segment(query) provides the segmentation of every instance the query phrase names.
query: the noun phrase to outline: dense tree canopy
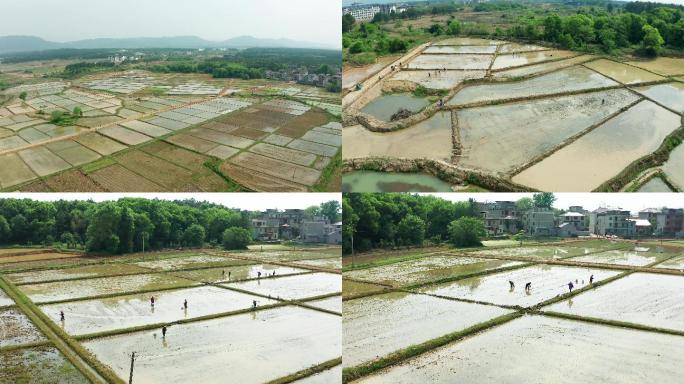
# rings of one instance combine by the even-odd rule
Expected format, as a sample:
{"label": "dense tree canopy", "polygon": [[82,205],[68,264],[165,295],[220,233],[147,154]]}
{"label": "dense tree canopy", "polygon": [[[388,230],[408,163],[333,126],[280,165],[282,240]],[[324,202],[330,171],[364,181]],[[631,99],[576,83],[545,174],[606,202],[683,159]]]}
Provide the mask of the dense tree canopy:
{"label": "dense tree canopy", "polygon": [[382,193],[383,194],[359,193],[343,195],[343,250],[345,254],[351,253],[352,249],[351,244],[353,235],[354,251],[363,251],[379,247],[389,247],[401,245],[420,245],[426,239],[434,243],[441,243],[449,240],[449,224],[456,219],[466,216],[473,217],[479,216],[477,206],[472,201],[460,202],[451,202],[432,196],[422,196],[406,194]]}
{"label": "dense tree canopy", "polygon": [[43,244],[49,245],[56,241],[73,245],[80,245],[90,252],[119,254],[143,250],[143,241],[145,249],[159,249],[167,247],[190,246],[200,246],[207,242],[219,245],[223,240],[224,231],[229,228],[242,228],[246,230],[250,228],[250,212],[240,212],[218,205],[193,200],[177,201],[152,200],[136,198],[125,198],[114,202],[67,201],[44,202],[27,199],[0,199],[0,244],[37,245]]}
{"label": "dense tree canopy", "polygon": [[462,217],[451,222],[448,227],[449,237],[449,242],[458,247],[465,247],[478,246],[482,245],[481,239],[486,236],[486,229],[482,220],[474,217]]}

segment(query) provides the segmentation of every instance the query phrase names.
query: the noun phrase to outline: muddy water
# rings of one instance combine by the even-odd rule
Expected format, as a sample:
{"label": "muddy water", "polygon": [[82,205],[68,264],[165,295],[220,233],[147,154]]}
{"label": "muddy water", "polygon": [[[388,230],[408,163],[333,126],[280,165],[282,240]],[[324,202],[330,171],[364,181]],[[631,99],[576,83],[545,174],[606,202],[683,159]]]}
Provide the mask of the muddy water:
{"label": "muddy water", "polygon": [[138,275],[118,277],[110,277],[82,280],[26,285],[17,287],[32,300],[37,303],[60,300],[67,300],[92,296],[107,294],[133,292],[131,291],[161,289],[185,285],[187,286],[197,284],[192,281],[172,276],[161,274],[147,274],[143,275]]}
{"label": "muddy water", "polygon": [[528,44],[508,43],[510,44],[505,44],[500,47],[499,52],[500,54],[520,52],[536,51],[549,49],[546,47],[535,45]]}
{"label": "muddy water", "polygon": [[374,117],[382,121],[390,121],[393,114],[403,108],[415,113],[426,107],[430,102],[426,99],[421,97],[417,97],[407,93],[403,93],[401,94],[385,94],[371,101],[362,108],[361,111]]}
{"label": "muddy water", "polygon": [[665,137],[681,125],[681,117],[649,101],[643,101],[581,137],[573,143],[561,149],[539,163],[513,177],[513,181],[525,185],[541,190],[550,191],[591,191],[620,172],[628,165],[639,158],[655,151],[661,144]]}
{"label": "muddy water", "polygon": [[[385,287],[373,284],[362,283],[354,281],[343,280],[343,297],[355,296],[355,295],[368,293],[373,292],[379,292],[387,288]],[[344,272],[345,276],[349,273],[348,272]]]}
{"label": "muddy water", "polygon": [[521,262],[515,262],[452,256],[433,256],[404,262],[355,271],[345,272],[345,276],[355,279],[387,284],[395,286],[402,286],[437,280],[448,277],[455,277],[488,270],[522,264]]}
{"label": "muddy water", "polygon": [[452,38],[439,41],[435,42],[434,45],[454,45],[458,46],[467,45],[496,45],[504,43],[503,41],[493,40],[478,38],[462,37],[464,38]]}
{"label": "muddy water", "polygon": [[647,71],[628,65],[604,59],[601,59],[584,64],[588,67],[613,79],[625,84],[633,84],[661,80],[664,78]]}
{"label": "muddy water", "polygon": [[650,326],[684,331],[684,277],[656,274],[636,273],[575,297],[570,301],[565,301],[543,308],[546,310],[604,319],[623,321]]}
{"label": "muddy water", "polygon": [[644,61],[636,61],[628,62],[629,64],[643,68],[659,74],[668,76],[675,75],[680,75],[684,74],[684,59],[680,58],[663,57],[659,57],[652,60]]}
{"label": "muddy water", "polygon": [[478,251],[473,252],[468,254],[474,255],[493,256],[515,256],[532,257],[544,259],[555,259],[567,257],[575,255],[581,255],[596,251],[598,248],[582,247],[571,247],[548,246],[544,247],[516,247]]}
{"label": "muddy water", "polygon": [[342,278],[339,274],[323,273],[310,274],[277,278],[273,278],[226,284],[222,285],[260,294],[275,298],[279,298],[287,300],[300,299],[334,293],[342,292]]}
{"label": "muddy water", "polygon": [[659,334],[539,316],[525,316],[460,342],[453,343],[422,355],[355,382],[367,384],[391,383],[404,384],[433,383],[437,384],[460,383],[478,384],[493,383],[575,384],[580,383],[638,384],[650,381],[661,383],[677,383],[681,378],[680,368],[684,362],[684,338]]}
{"label": "muddy water", "polygon": [[13,300],[8,296],[6,295],[2,289],[0,289],[0,307],[6,306],[13,305],[15,304]]}
{"label": "muddy water", "polygon": [[477,71],[473,70],[469,71],[455,71],[451,70],[447,71],[441,71],[436,74],[432,71],[426,71],[418,70],[414,71],[408,70],[402,70],[394,75],[390,80],[401,80],[410,81],[422,85],[427,88],[432,89],[450,89],[455,87],[465,80],[470,79],[479,79],[484,77],[487,71]]}
{"label": "muddy water", "polygon": [[636,88],[637,91],[651,98],[665,106],[680,113],[684,112],[684,83],[673,82],[673,83],[655,85]]}
{"label": "muddy water", "polygon": [[139,262],[131,264],[143,267],[158,270],[173,270],[186,268],[210,266],[214,265],[218,266],[219,265],[244,264],[249,262],[242,260],[229,258],[225,257],[205,255],[194,255],[196,256],[184,257],[179,257],[157,260]]}
{"label": "muddy water", "polygon": [[308,377],[294,382],[294,384],[342,384],[342,364],[327,370]]}
{"label": "muddy water", "polygon": [[527,66],[506,70],[497,71],[492,73],[492,78],[506,78],[511,79],[541,73],[548,72],[559,69],[573,66],[579,63],[583,63],[595,57],[587,54],[563,60]]}
{"label": "muddy water", "polygon": [[256,258],[266,261],[270,260],[285,261],[292,261],[292,262],[309,259],[332,258],[341,258],[341,248],[328,249],[324,249],[312,251],[284,250],[281,251],[269,250],[264,246],[264,251],[243,253],[244,256]]}
{"label": "muddy water", "polygon": [[442,55],[419,55],[409,63],[407,68],[412,69],[433,70],[432,75],[436,75],[435,70],[452,70],[456,69],[469,70],[487,70],[494,55],[466,54],[444,54]]}
{"label": "muddy water", "polygon": [[452,192],[451,185],[434,176],[426,174],[402,173],[390,173],[370,171],[355,171],[343,174],[343,182],[342,187],[344,192]]}
{"label": "muddy water", "polygon": [[341,296],[335,296],[333,297],[319,300],[311,301],[307,302],[306,304],[313,306],[340,313],[342,312],[342,300]]}
{"label": "muddy water", "polygon": [[572,258],[571,261],[588,262],[622,265],[641,266],[647,265],[671,256],[671,253],[663,253],[650,251],[648,252],[644,252],[613,250],[580,257]]}
{"label": "muddy water", "polygon": [[435,54],[433,53],[442,54],[493,54],[496,50],[496,45],[480,46],[446,46],[434,45],[436,46],[431,46],[425,49],[423,52],[429,54]]}
{"label": "muddy water", "polygon": [[637,96],[626,90],[620,89],[585,94],[499,105],[471,108],[458,111],[458,116],[463,154],[459,163],[470,167],[502,172],[509,172],[539,156],[552,150],[565,140],[596,124],[622,108],[637,100]]}
{"label": "muddy water", "polygon": [[112,275],[127,274],[143,273],[149,270],[132,265],[120,263],[101,265],[83,266],[72,268],[59,269],[25,272],[5,275],[9,280],[15,283],[31,283],[44,281],[57,280],[77,279],[87,277],[101,276],[103,277]]}
{"label": "muddy water", "polygon": [[680,145],[670,152],[670,156],[667,162],[663,164],[662,168],[668,177],[668,178],[680,191],[684,191],[684,145]]}
{"label": "muddy water", "polygon": [[134,350],[138,352],[135,367],[135,383],[243,383],[247,384],[267,382],[340,356],[341,344],[341,320],[339,316],[297,307],[288,307],[169,327],[166,339],[162,339],[159,331],[147,331],[84,342],[83,345],[109,366],[123,379],[128,379],[130,357],[129,353]]}
{"label": "muddy water", "polygon": [[384,133],[372,132],[361,126],[344,127],[343,132],[343,140],[345,144],[342,149],[344,159],[358,158],[372,156],[385,156],[399,158],[426,158],[449,161],[453,150],[452,137],[451,113],[446,111],[437,113],[432,117],[413,126],[396,131]]}
{"label": "muddy water", "polygon": [[654,177],[647,182],[639,188],[638,192],[673,192],[667,184],[659,177]]}
{"label": "muddy water", "polygon": [[26,315],[16,309],[6,309],[4,310],[0,310],[0,346],[17,345],[36,341],[45,340],[45,338],[41,332],[35,327]]}
{"label": "muddy water", "polygon": [[344,336],[343,357],[343,367],[350,367],[385,356],[395,351],[439,337],[449,333],[458,331],[505,314],[510,311],[497,307],[466,303],[420,295],[395,292],[352,300],[344,302],[343,315],[343,332]]}
{"label": "muddy water", "polygon": [[297,264],[300,265],[317,267],[338,269],[342,269],[342,262],[341,258],[329,258],[306,260],[301,260],[293,261]]}
{"label": "muddy water", "polygon": [[0,383],[7,384],[29,383],[34,384],[86,384],[90,382],[55,348],[51,347],[41,347],[37,348],[22,349],[6,352],[0,352]]}
{"label": "muddy water", "polygon": [[[69,303],[41,306],[41,310],[57,324],[62,326],[67,332],[73,335],[77,335],[121,329],[150,324],[169,322],[250,308],[256,299],[259,305],[275,304],[276,301],[262,298],[220,288],[205,286],[201,287],[123,296],[108,299],[81,301]],[[65,311],[65,323],[59,320],[59,311]],[[183,309],[183,301],[188,300],[188,307],[187,311]],[[150,299],[153,295],[155,299],[155,306],[151,306]]]}
{"label": "muddy water", "polygon": [[522,53],[515,53],[497,56],[492,66],[492,70],[514,67],[537,63],[545,61],[567,58],[578,55],[577,53],[569,51],[553,50]]}
{"label": "muddy water", "polygon": [[[572,281],[576,289],[581,288],[589,284],[589,277],[593,274],[596,282],[617,274],[618,272],[605,270],[585,268],[550,266],[532,266],[516,270],[466,279],[448,283],[430,286],[419,289],[420,292],[450,297],[481,301],[496,304],[529,307],[568,292],[568,283]],[[532,289],[526,292],[524,287],[527,282],[532,282]],[[515,285],[514,289],[510,290],[509,281],[513,281]]]}
{"label": "muddy water", "polygon": [[655,268],[662,268],[671,269],[684,270],[684,254],[683,256],[679,256],[668,260],[662,263],[655,266]]}
{"label": "muddy water", "polygon": [[568,92],[613,86],[618,86],[618,83],[584,67],[578,66],[544,75],[531,79],[508,83],[501,83],[470,86],[462,89],[446,104],[450,105],[462,105],[476,102],[527,97]]}
{"label": "muddy water", "polygon": [[306,272],[308,270],[297,268],[266,264],[257,264],[253,265],[235,266],[175,272],[173,274],[184,278],[196,281],[216,283],[217,282],[242,280],[259,277],[259,273],[263,276],[272,276],[274,272],[276,276],[280,276]]}

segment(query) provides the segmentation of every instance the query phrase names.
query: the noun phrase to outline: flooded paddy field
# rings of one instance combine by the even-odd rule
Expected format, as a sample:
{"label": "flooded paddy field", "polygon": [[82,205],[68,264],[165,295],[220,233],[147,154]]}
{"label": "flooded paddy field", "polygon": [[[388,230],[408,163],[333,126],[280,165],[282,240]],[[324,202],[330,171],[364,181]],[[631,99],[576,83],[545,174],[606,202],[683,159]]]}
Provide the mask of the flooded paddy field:
{"label": "flooded paddy field", "polygon": [[673,269],[680,270],[684,270],[684,256],[679,256],[670,259],[659,264],[654,267],[656,268]]}
{"label": "flooded paddy field", "polygon": [[[655,151],[669,134],[681,126],[681,117],[649,101],[641,101],[633,107],[581,137],[571,144],[559,150],[540,162],[513,177],[513,181],[542,190],[557,191],[582,191],[593,190],[609,179],[615,176],[628,165],[639,158]],[[597,162],[602,167],[596,167]]]}
{"label": "flooded paddy field", "polygon": [[247,281],[243,282],[224,284],[221,285],[231,288],[234,288],[255,293],[273,298],[288,300],[293,300],[319,296],[329,294],[337,293],[342,291],[342,279],[340,275],[329,273],[314,273],[312,274],[280,277]]}
{"label": "flooded paddy field", "polygon": [[[680,77],[684,62],[681,58],[659,58],[655,60],[622,63],[608,58],[540,46],[499,41],[464,43],[458,38],[435,42],[386,78],[381,78],[373,90],[361,90],[361,101],[376,98],[379,89],[408,89],[417,84],[453,95],[441,109],[452,111],[452,148],[448,147],[448,131],[428,129],[436,126],[435,117],[389,132],[373,132],[368,121],[362,119],[347,119],[342,134],[347,145],[343,148],[343,158],[351,167],[349,181],[344,186],[347,191],[383,191],[382,172],[365,173],[362,163],[348,161],[366,157],[386,157],[388,168],[414,164],[399,159],[426,159],[442,161],[446,171],[479,171],[503,182],[493,187],[488,180],[479,184],[463,181],[451,190],[470,187],[508,191],[515,187],[503,184],[511,182],[522,189],[558,191],[589,191],[597,189],[623,189],[625,181],[611,179],[639,165],[635,162],[659,150],[657,155],[673,150],[671,145],[663,147],[665,137],[681,126],[684,94]],[[665,166],[675,188],[684,190],[684,174],[678,182],[680,163],[676,157]],[[599,154],[601,167],[589,166],[587,153]],[[394,190],[423,191],[421,184],[405,188],[399,180]],[[658,191],[669,191],[655,180],[646,187]],[[349,113],[355,114],[362,105],[351,105]]]}
{"label": "flooded paddy field", "polygon": [[659,177],[653,177],[648,181],[641,186],[638,190],[638,192],[673,192],[671,188]]}
{"label": "flooded paddy field", "polygon": [[121,263],[111,263],[105,264],[78,266],[70,268],[55,269],[51,269],[36,271],[23,272],[8,274],[4,277],[16,284],[38,283],[43,281],[64,280],[78,279],[90,277],[104,277],[114,275],[136,274],[149,272],[149,270],[132,265]]}
{"label": "flooded paddy field", "polygon": [[434,176],[426,174],[406,173],[395,173],[368,171],[356,171],[344,173],[342,187],[343,192],[452,192],[451,185]]}
{"label": "flooded paddy field", "polygon": [[[389,288],[384,286],[368,283],[354,281],[343,279],[342,283],[343,289],[343,297],[349,297],[358,295],[363,294],[380,292]],[[345,272],[345,277],[347,274]]]}
{"label": "flooded paddy field", "polygon": [[680,191],[684,191],[684,146],[679,145],[671,152],[668,160],[663,164],[662,168],[665,173],[670,181]]}
{"label": "flooded paddy field", "polygon": [[184,271],[177,271],[173,272],[174,275],[194,281],[215,283],[219,282],[236,281],[256,278],[262,276],[270,276],[274,274],[279,276],[309,272],[305,269],[284,266],[264,264],[253,264],[251,265],[232,266]]}
{"label": "flooded paddy field", "polygon": [[607,264],[638,266],[645,266],[667,258],[672,257],[675,253],[669,253],[654,249],[654,250],[645,251],[625,250],[614,250],[592,254],[586,256],[574,257],[569,260],[573,261],[586,262],[591,262]]}
{"label": "flooded paddy field", "polygon": [[363,81],[398,59],[400,56],[387,56],[378,58],[376,63],[357,67],[344,68],[343,77],[343,88],[350,88]]}
{"label": "flooded paddy field", "polygon": [[250,262],[244,260],[225,257],[200,254],[201,255],[186,256],[169,258],[165,258],[157,260],[145,261],[132,263],[132,265],[154,270],[167,271],[181,269],[187,269],[195,267],[226,266],[241,264],[247,264]]}
{"label": "flooded paddy field", "polygon": [[343,366],[350,367],[373,360],[404,348],[430,340],[446,334],[462,330],[478,323],[483,322],[510,312],[505,309],[489,306],[454,301],[416,294],[395,292],[345,301],[343,308],[343,331],[344,335],[343,358]]}
{"label": "flooded paddy field", "polygon": [[52,301],[70,300],[100,295],[131,292],[143,290],[157,290],[175,287],[188,286],[196,284],[196,282],[169,275],[161,274],[143,274],[139,275],[97,278],[92,279],[23,285],[18,288],[33,301],[37,303],[42,303]]}
{"label": "flooded paddy field", "polygon": [[447,104],[452,105],[461,105],[485,101],[520,98],[543,95],[617,86],[618,83],[584,67],[572,67],[537,77],[516,82],[479,85],[466,87],[457,93]]}
{"label": "flooded paddy field", "polygon": [[684,331],[684,276],[677,276],[642,273],[634,273],[609,284],[581,294],[571,299],[543,308],[545,310],[595,318],[627,322],[661,328]]}
{"label": "flooded paddy field", "polygon": [[0,307],[14,305],[15,303],[13,299],[6,295],[4,291],[0,288]]}
{"label": "flooded paddy field", "polygon": [[510,247],[506,248],[483,250],[468,252],[468,255],[477,256],[487,256],[494,257],[498,256],[519,257],[526,257],[544,259],[557,259],[586,254],[599,251],[604,247],[608,248],[610,245],[601,245],[594,247],[588,243],[586,246],[580,246],[564,245],[536,246]]}
{"label": "flooded paddy field", "polygon": [[332,368],[316,374],[310,376],[294,382],[296,384],[332,384],[341,383],[342,371],[342,366],[341,364]]}
{"label": "flooded paddy field", "polygon": [[345,272],[345,276],[353,279],[395,286],[402,286],[438,280],[443,278],[456,277],[489,270],[523,264],[519,262],[503,261],[447,255],[443,256],[430,256],[408,261],[381,266]]}
{"label": "flooded paddy field", "polygon": [[22,313],[19,309],[11,308],[5,310],[0,309],[0,346],[16,345],[46,340],[43,334],[33,324],[27,316]]}
{"label": "flooded paddy field", "polygon": [[311,301],[306,302],[306,304],[331,311],[342,313],[342,296],[335,296],[333,297]]}
{"label": "flooded paddy field", "polygon": [[[268,248],[268,246],[257,249],[256,247],[252,252],[240,253],[244,256],[266,262],[271,261],[294,262],[302,260],[310,260],[327,258],[332,259],[341,259],[341,248],[302,249],[292,249],[291,247],[287,250],[273,250]],[[227,255],[230,256],[229,252]]]}
{"label": "flooded paddy field", "polygon": [[[619,272],[592,268],[565,267],[555,266],[531,266],[520,269],[459,280],[453,282],[422,287],[418,291],[424,293],[441,296],[474,300],[500,305],[529,307],[568,292],[568,283],[573,282],[576,290],[589,284],[589,278],[593,274],[596,282],[616,275]],[[532,282],[532,287],[529,291],[525,291],[524,287],[527,282]],[[511,289],[508,281],[514,282],[515,287]]]}
{"label": "flooded paddy field", "polygon": [[58,384],[86,384],[91,382],[84,376],[54,347],[38,347],[8,351],[0,351],[0,383],[6,384],[15,383]]}
{"label": "flooded paddy field", "polygon": [[294,261],[295,264],[305,266],[318,267],[323,268],[338,269],[338,270],[342,268],[342,262],[341,258],[331,258],[327,258],[315,259],[306,259]]}
{"label": "flooded paddy field", "polygon": [[569,384],[588,380],[612,384],[632,384],[643,383],[646,371],[650,380],[661,382],[676,382],[679,378],[679,366],[684,363],[684,338],[641,331],[540,316],[525,316],[461,341],[438,348],[354,382],[367,384],[392,382],[405,384],[466,382],[471,383],[550,383]]}
{"label": "flooded paddy field", "polygon": [[[204,286],[183,289],[119,296],[111,298],[79,301],[40,306],[40,309],[56,323],[63,327],[67,332],[73,335],[81,335],[134,327],[151,324],[174,322],[178,320],[189,319],[220,313],[241,310],[251,308],[255,299],[259,305],[275,305],[276,301],[216,287]],[[65,313],[65,322],[60,321],[60,310]],[[183,306],[184,300],[188,300],[188,309],[184,310]],[[152,296],[156,300],[153,307],[149,301]]]}
{"label": "flooded paddy field", "polygon": [[638,99],[628,91],[620,89],[555,98],[465,109],[457,112],[460,129],[460,138],[463,151],[460,163],[470,167],[505,172],[522,165],[539,156],[552,150],[565,140],[600,122]]}
{"label": "flooded paddy field", "polygon": [[166,337],[162,338],[158,331],[147,331],[87,341],[82,344],[123,379],[128,377],[130,357],[129,351],[137,350],[136,373],[137,381],[151,383],[186,383],[190,382],[223,383],[228,376],[231,381],[243,383],[261,383],[277,379],[335,358],[340,356],[341,344],[340,317],[318,311],[296,307],[286,307],[274,309],[256,311],[252,313],[174,326],[170,327]]}
{"label": "flooded paddy field", "polygon": [[[391,132],[382,133],[370,131],[359,125],[343,128],[343,138],[345,145],[342,150],[342,155],[344,159],[358,158],[372,156],[384,156],[398,158],[428,158],[448,161],[451,157],[453,148],[451,112],[437,112],[434,116],[411,127]],[[413,143],[408,147],[406,143]]]}

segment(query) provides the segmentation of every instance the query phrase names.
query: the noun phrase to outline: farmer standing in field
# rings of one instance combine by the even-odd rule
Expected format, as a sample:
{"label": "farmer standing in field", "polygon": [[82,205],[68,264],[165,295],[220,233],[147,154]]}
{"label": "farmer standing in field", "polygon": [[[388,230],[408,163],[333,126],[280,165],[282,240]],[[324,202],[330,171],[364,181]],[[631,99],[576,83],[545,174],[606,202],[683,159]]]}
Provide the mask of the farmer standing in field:
{"label": "farmer standing in field", "polygon": [[568,283],[568,285],[570,293],[572,293],[572,291],[574,287],[573,283],[572,282],[572,281]]}
{"label": "farmer standing in field", "polygon": [[63,311],[60,311],[60,321],[64,322],[65,320],[65,316]]}
{"label": "farmer standing in field", "polygon": [[150,300],[152,308],[153,306],[154,308],[155,300],[154,296],[151,296]]}
{"label": "farmer standing in field", "polygon": [[513,290],[514,288],[515,287],[514,282],[509,280],[510,289]]}
{"label": "farmer standing in field", "polygon": [[164,339],[167,331],[167,327],[165,326],[164,326],[162,328],[162,336]]}
{"label": "farmer standing in field", "polygon": [[531,284],[533,283],[529,282],[525,285],[525,291],[527,291],[531,290]]}
{"label": "farmer standing in field", "polygon": [[261,276],[261,272],[259,270],[258,274],[258,278],[262,277]]}
{"label": "farmer standing in field", "polygon": [[594,279],[594,275],[592,274],[590,277],[589,282],[590,280],[590,284],[593,284]]}
{"label": "farmer standing in field", "polygon": [[184,301],[183,307],[186,311],[188,307],[187,299],[184,300]]}
{"label": "farmer standing in field", "polygon": [[256,300],[253,300],[253,307],[251,308],[256,309],[257,305],[257,304]]}

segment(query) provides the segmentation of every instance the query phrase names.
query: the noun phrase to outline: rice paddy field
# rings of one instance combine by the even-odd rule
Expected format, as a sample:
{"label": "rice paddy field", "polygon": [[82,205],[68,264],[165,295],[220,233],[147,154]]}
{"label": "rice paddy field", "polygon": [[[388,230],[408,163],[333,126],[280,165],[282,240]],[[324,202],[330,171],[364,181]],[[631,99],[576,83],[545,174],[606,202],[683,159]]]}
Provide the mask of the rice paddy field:
{"label": "rice paddy field", "polygon": [[[410,255],[383,253],[386,262],[345,265],[343,276],[343,382],[364,383],[542,382],[573,383],[589,378],[608,383],[642,383],[644,377],[653,377],[662,382],[677,382],[679,375],[677,366],[684,351],[684,308],[681,304],[684,281],[684,249],[668,242],[657,245],[609,240],[573,240],[561,242],[526,246],[508,245],[467,250],[447,249]],[[662,359],[663,353],[676,358]]]}
{"label": "rice paddy field", "polygon": [[[684,63],[682,58],[660,58],[649,60],[620,60],[535,45],[483,39],[452,38],[427,43],[391,63],[394,67],[359,82],[364,87],[345,97],[345,115],[342,135],[346,145],[343,151],[345,192],[375,192],[381,180],[374,182],[370,174],[362,184],[358,172],[404,172],[404,176],[393,176],[402,192],[431,188],[428,182],[416,186],[409,182],[412,175],[422,172],[441,179],[455,189],[471,186],[495,191],[532,190],[577,192],[635,190],[684,191],[684,154],[679,144],[684,134],[684,88],[679,80]],[[638,177],[644,174],[659,174],[658,179]],[[422,87],[420,98],[409,93]],[[390,118],[402,108],[404,114]]]}
{"label": "rice paddy field", "polygon": [[[63,192],[154,192],[158,191],[211,192],[240,190],[279,191],[339,190],[338,181],[323,179],[323,174],[334,174],[338,166],[335,160],[341,146],[341,133],[339,96],[309,86],[283,87],[286,83],[260,80],[213,79],[207,76],[183,74],[153,74],[138,70],[94,75],[71,82],[49,82],[25,84],[3,91],[4,101],[0,108],[0,161],[9,166],[0,168],[0,191]],[[51,115],[55,111],[72,112],[75,107],[82,111],[82,117],[61,122],[53,121]],[[17,97],[22,91],[28,93],[25,102]]]}
{"label": "rice paddy field", "polygon": [[[81,256],[78,263],[66,262],[74,258],[34,260],[35,249],[0,250],[0,254],[31,258],[28,264],[15,260],[0,262],[0,383],[51,383],[128,382],[131,354],[135,352],[134,382],[150,383],[225,382],[226,376],[245,383],[289,382],[300,383],[341,383],[342,313],[341,249],[332,247],[291,250],[257,249],[239,252],[206,249],[160,252],[112,257]],[[168,330],[162,337],[162,326]]]}

